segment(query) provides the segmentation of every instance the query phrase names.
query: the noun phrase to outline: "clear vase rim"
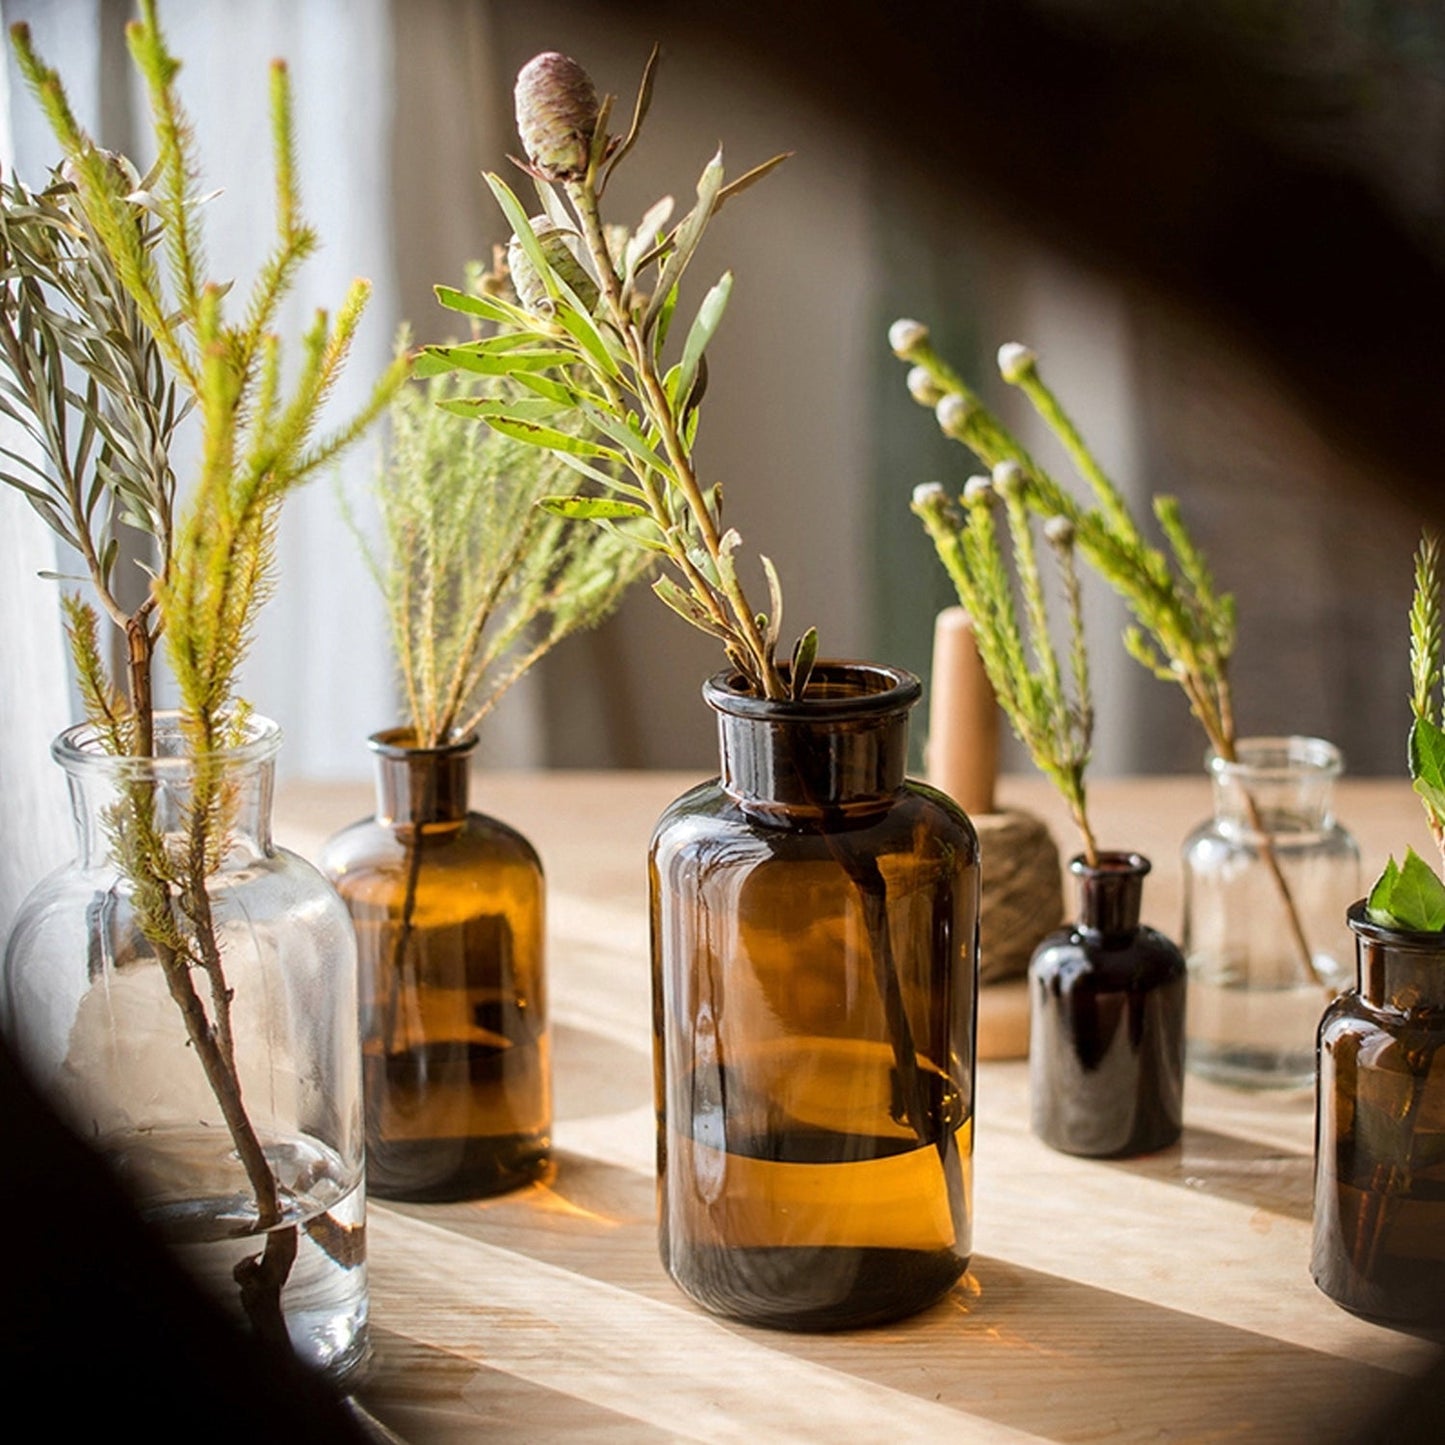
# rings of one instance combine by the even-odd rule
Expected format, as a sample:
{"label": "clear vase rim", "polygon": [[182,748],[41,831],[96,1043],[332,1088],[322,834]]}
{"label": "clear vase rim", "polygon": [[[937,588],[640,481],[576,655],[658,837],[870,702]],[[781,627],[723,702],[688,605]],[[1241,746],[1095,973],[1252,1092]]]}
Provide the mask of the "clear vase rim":
{"label": "clear vase rim", "polygon": [[1343,756],[1339,748],[1325,739],[1307,735],[1243,737],[1236,742],[1236,759],[1226,760],[1211,747],[1205,754],[1205,769],[1218,780],[1248,779],[1252,781],[1285,780],[1309,772],[1333,778],[1343,770]]}
{"label": "clear vase rim", "polygon": [[187,750],[183,725],[185,716],[180,710],[168,709],[153,713],[153,728],[157,748],[172,748],[149,754],[117,754],[103,750],[98,727],[88,721],[75,724],[62,731],[52,742],[51,753],[56,762],[72,775],[99,774],[124,781],[189,776],[202,756],[229,772],[273,760],[282,744],[283,731],[275,721],[258,714],[249,714],[244,721],[245,740],[237,745],[198,755]]}
{"label": "clear vase rim", "polygon": [[[774,722],[795,721],[815,723],[879,718],[911,708],[921,696],[922,683],[911,671],[889,665],[847,660],[825,660],[815,664],[809,684],[832,681],[836,686],[854,685],[859,690],[794,698],[772,699],[746,691],[742,674],[735,669],[725,669],[711,676],[703,686],[703,698],[717,712],[736,717]],[[786,664],[780,669],[786,677]]]}

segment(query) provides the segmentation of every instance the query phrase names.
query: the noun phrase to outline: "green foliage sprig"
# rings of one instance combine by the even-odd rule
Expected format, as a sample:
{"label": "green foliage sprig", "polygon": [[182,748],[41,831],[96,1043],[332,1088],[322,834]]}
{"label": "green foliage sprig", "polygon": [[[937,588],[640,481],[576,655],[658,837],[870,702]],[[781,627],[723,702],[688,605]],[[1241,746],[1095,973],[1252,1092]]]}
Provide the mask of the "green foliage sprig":
{"label": "green foliage sprig", "polygon": [[383,551],[362,545],[383,595],[416,743],[428,748],[469,734],[525,671],[572,632],[594,625],[613,610],[627,587],[651,564],[651,557],[619,532],[577,527],[537,506],[560,485],[567,471],[555,455],[464,419],[450,407],[456,401],[509,396],[505,378],[490,379],[480,388],[443,374],[401,391],[390,405],[390,444],[374,489],[382,518]]}
{"label": "green foliage sprig", "polygon": [[1080,553],[1125,601],[1135,620],[1123,639],[1131,655],[1160,679],[1179,684],[1218,756],[1234,761],[1237,741],[1228,669],[1236,638],[1236,610],[1232,596],[1218,592],[1204,556],[1187,532],[1175,497],[1155,497],[1154,513],[1169,549],[1168,554],[1147,542],[1121,493],[1094,456],[1065,410],[1040,376],[1035,355],[1025,347],[1007,344],[998,354],[1002,379],[1020,390],[1059,441],[1098,502],[1087,509],[1052,478],[933,348],[926,327],[914,321],[899,321],[890,333],[896,355],[912,364],[908,386],[917,401],[932,408],[943,432],[966,446],[990,467],[1009,460],[1019,466],[1028,507],[1045,516],[1064,516],[1074,527]]}
{"label": "green foliage sprig", "polygon": [[634,231],[604,223],[599,203],[611,174],[636,143],[651,101],[656,50],[644,72],[627,136],[608,134],[612,97],[598,102],[590,79],[576,62],[552,52],[536,57],[517,77],[517,125],[544,213],[532,218],[513,190],[495,173],[485,178],[513,230],[513,273],[520,304],[438,288],[442,304],[496,326],[495,333],[461,346],[428,348],[426,366],[510,376],[519,396],[453,403],[508,437],[550,450],[603,494],[553,496],[543,504],[556,515],[613,529],[625,523],[628,540],[660,557],[672,571],[652,583],[660,599],[691,624],[721,640],[727,656],[756,693],[775,698],[803,695],[816,653],[817,633],[811,627],[796,641],[786,679],[778,661],[783,598],[776,569],[766,557],[760,559],[770,595],[766,612],[750,604],[738,573],[739,533],[724,523],[722,489],[701,482],[693,453],[707,378],[705,354],[725,312],[733,281],[727,272],[704,295],[674,361],[665,359],[684,275],[709,223],[725,203],[783,162],[781,155],[726,183],[720,152],[699,177],[694,207],[669,229],[673,201],[665,197],[650,208]]}
{"label": "green foliage sprig", "polygon": [[[357,438],[405,379],[407,361],[398,357],[359,413],[329,434],[318,435],[320,414],[350,351],[369,288],[356,282],[333,321],[319,310],[306,335],[298,374],[289,388],[282,385],[280,340],[273,329],[279,306],[317,238],[298,216],[289,84],[284,64],[272,65],[271,92],[278,239],[237,322],[226,320],[228,284],[206,280],[194,141],[174,85],[180,67],[160,32],[154,0],[142,0],[140,17],[127,27],[127,45],[148,93],[158,159],[143,182],[129,163],[101,151],[75,119],[59,75],[35,53],[27,26],[10,30],[19,65],[64,151],[63,182],[36,199],[14,183],[5,188],[3,341],[8,379],[0,385],[7,411],[25,426],[54,470],[48,475],[18,454],[4,475],[81,555],[99,602],[125,634],[124,689],[105,661],[96,609],[72,595],[64,603],[82,699],[101,746],[118,753],[151,754],[155,745],[151,668],[163,635],[181,698],[180,727],[192,764],[191,790],[180,830],[162,830],[152,783],[141,771],[127,775],[109,821],[116,861],[130,882],[137,926],[150,944],[253,1191],[264,1250],[235,1267],[242,1303],[258,1331],[285,1342],[280,1296],[297,1251],[296,1226],[284,1226],[277,1182],[243,1100],[231,1027],[232,997],[206,882],[226,851],[233,798],[217,756],[248,736],[248,710],[235,688],[256,615],[271,586],[278,512],[283,499]],[[120,603],[115,583],[121,521],[142,532],[152,547],[145,598],[132,610]],[[178,514],[170,456],[172,433],[191,410],[200,431],[200,470]]]}
{"label": "green foliage sprig", "polygon": [[[1069,522],[1084,560],[1122,597],[1134,619],[1123,638],[1128,653],[1158,678],[1180,685],[1215,754],[1227,762],[1237,761],[1237,737],[1229,672],[1236,636],[1236,610],[1233,597],[1218,590],[1205,557],[1186,529],[1176,498],[1156,496],[1152,508],[1168,553],[1148,542],[1122,494],[1095,457],[1067,412],[1041,377],[1034,352],[1013,342],[1000,348],[998,362],[1003,381],[1018,388],[1057,439],[1093,495],[1095,506],[1085,507],[1053,479],[932,346],[926,325],[902,318],[890,327],[889,342],[897,357],[911,364],[907,385],[916,401],[931,408],[943,433],[967,447],[990,467],[1010,462],[1019,468],[1019,483],[1027,507],[1035,513]],[[1252,795],[1245,790],[1245,805],[1263,860],[1275,883],[1294,943],[1302,977],[1329,984],[1319,972],[1290,889]]]}
{"label": "green foliage sprig", "polygon": [[[1408,765],[1415,792],[1420,797],[1433,838],[1445,860],[1445,706],[1442,696],[1442,581],[1445,577],[1440,538],[1428,529],[1422,535],[1415,559],[1414,590],[1409,617],[1412,721],[1408,743]],[[1418,931],[1445,931],[1445,885],[1436,871],[1410,847],[1400,865],[1392,855],[1366,901],[1370,918],[1383,926]]]}
{"label": "green foliage sprig", "polygon": [[[1019,466],[1005,460],[990,477],[972,477],[965,488],[961,513],[938,483],[915,489],[912,508],[923,522],[967,612],[980,655],[998,701],[1038,767],[1060,791],[1081,834],[1086,861],[1096,864],[1099,849],[1087,815],[1085,773],[1091,753],[1094,722],[1073,524],[1062,518],[1050,518],[1043,532],[1056,561],[1069,623],[1069,690],[1050,632],[1047,606]],[[994,497],[1003,498],[1017,593],[994,517]],[[1017,594],[1023,598],[1023,623],[1018,616]]]}

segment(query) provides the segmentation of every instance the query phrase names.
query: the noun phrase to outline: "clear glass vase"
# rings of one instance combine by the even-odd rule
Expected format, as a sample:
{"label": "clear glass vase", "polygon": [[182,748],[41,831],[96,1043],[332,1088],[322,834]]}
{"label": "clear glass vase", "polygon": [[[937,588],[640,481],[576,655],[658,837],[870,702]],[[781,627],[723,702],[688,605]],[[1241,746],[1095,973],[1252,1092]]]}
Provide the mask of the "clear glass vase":
{"label": "clear glass vase", "polygon": [[549,1169],[551,1135],[551,1078],[544,963],[544,880],[536,851],[514,828],[468,808],[468,766],[476,736],[435,748],[414,747],[409,729],[379,733],[370,740],[377,766],[377,814],[342,831],[327,844],[320,863],[341,894],[356,925],[360,961],[361,1016],[369,1189],[378,1198],[437,1201],[493,1195],[535,1181]]}
{"label": "clear glass vase", "polygon": [[1412,933],[1371,924],[1361,901],[1349,910],[1349,924],[1357,936],[1358,984],[1328,1007],[1319,1026],[1319,1084],[1317,1098],[1312,1274],[1321,1289],[1344,1308],[1384,1324],[1437,1332],[1445,1328],[1445,933]]}
{"label": "clear glass vase", "polygon": [[1320,738],[1292,737],[1241,740],[1234,761],[1211,754],[1206,762],[1214,784],[1215,816],[1191,834],[1183,848],[1184,894],[1183,946],[1189,968],[1187,1058],[1189,1070],[1222,1083],[1249,1088],[1305,1088],[1315,1078],[1314,1035],[1322,1007],[1349,982],[1351,947],[1344,915],[1360,892],[1360,859],[1354,839],[1332,816],[1332,790],[1342,765],[1339,750]]}
{"label": "clear glass vase", "polygon": [[1029,969],[1031,1006],[1030,1089],[1032,1131],[1055,1150],[1084,1156],[1123,1158],[1161,1149],[1177,1141],[1182,1130],[1186,972],[1183,954],[1166,936],[1139,922],[1144,878],[1151,869],[1148,859],[1132,853],[1102,853],[1093,865],[1078,856],[1069,865],[1078,885],[1078,922],[1047,936],[1035,951]]}
{"label": "clear glass vase", "polygon": [[78,858],[36,886],[18,916],[6,952],[0,1020],[19,1059],[72,1126],[108,1160],[140,1208],[206,1289],[264,1336],[289,1343],[301,1359],[338,1379],[352,1374],[368,1355],[363,1152],[354,941],[350,922],[335,892],[309,863],[271,843],[270,816],[279,728],[252,717],[240,746],[199,757],[191,755],[174,714],[157,720],[154,757],[120,757],[105,753],[88,724],[63,732],[51,750],[67,774],[78,836]]}
{"label": "clear glass vase", "polygon": [[747,695],[727,673],[708,682],[704,696],[719,715],[722,776],[679,797],[657,824],[650,856],[662,1260],[677,1285],[710,1310],[756,1324],[795,1329],[837,1329],[875,1323],[919,1310],[944,1294],[966,1269],[970,1252],[979,871],[977,838],[965,815],[942,793],[904,779],[907,714],[920,693],[917,680],[899,670],[856,664],[820,664],[803,702],[770,701]]}

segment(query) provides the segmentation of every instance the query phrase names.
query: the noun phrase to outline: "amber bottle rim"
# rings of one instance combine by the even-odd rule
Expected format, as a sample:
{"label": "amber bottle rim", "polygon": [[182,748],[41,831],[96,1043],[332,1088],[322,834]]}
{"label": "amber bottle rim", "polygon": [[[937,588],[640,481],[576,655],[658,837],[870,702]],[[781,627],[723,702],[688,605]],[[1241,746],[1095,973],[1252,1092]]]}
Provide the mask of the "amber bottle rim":
{"label": "amber bottle rim", "polygon": [[[917,702],[923,689],[920,680],[906,669],[880,664],[842,660],[829,660],[816,663],[803,699],[772,699],[749,692],[742,674],[733,669],[720,671],[707,680],[702,690],[705,701],[718,712],[733,717],[773,722],[790,721],[822,722],[867,720],[907,711]],[[787,667],[780,668],[786,679]]]}
{"label": "amber bottle rim", "polygon": [[422,746],[414,742],[416,730],[408,725],[378,731],[368,737],[368,747],[380,757],[399,759],[431,757],[440,759],[465,756],[475,749],[478,742],[478,734],[474,732],[464,737],[433,746]]}
{"label": "amber bottle rim", "polygon": [[1379,924],[1370,919],[1367,911],[1368,899],[1360,899],[1347,910],[1347,923],[1357,937],[1386,946],[1397,952],[1407,952],[1438,957],[1445,953],[1445,931],[1419,931],[1402,929]]}

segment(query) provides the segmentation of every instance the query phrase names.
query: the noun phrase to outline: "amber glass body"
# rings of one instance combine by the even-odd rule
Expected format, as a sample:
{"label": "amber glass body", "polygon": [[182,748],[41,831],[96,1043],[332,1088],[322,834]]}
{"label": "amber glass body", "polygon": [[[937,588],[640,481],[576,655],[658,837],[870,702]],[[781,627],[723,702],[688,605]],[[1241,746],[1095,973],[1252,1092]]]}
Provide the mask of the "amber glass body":
{"label": "amber glass body", "polygon": [[1368,920],[1363,902],[1354,904],[1347,917],[1356,937],[1358,983],[1326,1008],[1319,1028],[1312,1274],[1319,1287],[1345,1309],[1382,1323],[1438,1333],[1445,1327],[1445,933],[1413,933],[1378,927]]}
{"label": "amber glass body", "polygon": [[855,663],[819,667],[805,702],[771,702],[738,693],[736,681],[721,673],[704,690],[720,718],[721,776],[680,797],[659,820],[650,855],[661,1255],[683,1291],[714,1312],[765,1326],[823,1330],[865,1325],[912,1313],[942,1296],[964,1272],[970,1253],[979,864],[977,838],[966,816],[943,794],[904,779],[907,714],[920,689],[909,674]]}
{"label": "amber glass body", "polygon": [[551,1120],[550,1058],[544,968],[544,881],[537,854],[525,838],[502,822],[468,810],[468,758],[476,739],[438,748],[412,748],[406,730],[377,734],[371,741],[377,764],[377,815],[340,832],[327,845],[321,863],[351,912],[358,939],[368,1187],[373,1196],[423,1202],[476,1197],[516,1188],[545,1174],[549,1163]]}
{"label": "amber glass body", "polygon": [[1126,1157],[1165,1148],[1181,1134],[1185,1031],[1186,967],[1182,953],[1165,935],[1139,923],[1143,881],[1151,864],[1138,854],[1104,853],[1093,866],[1076,857],[1070,867],[1078,886],[1078,922],[1045,938],[1030,963],[1031,1022],[1030,1071],[1032,1128],[1039,1138],[1061,1152],[1094,1157]]}

